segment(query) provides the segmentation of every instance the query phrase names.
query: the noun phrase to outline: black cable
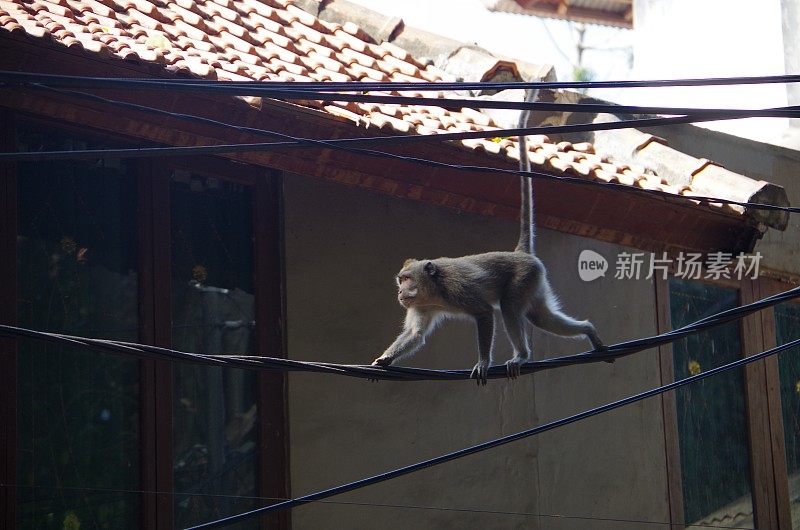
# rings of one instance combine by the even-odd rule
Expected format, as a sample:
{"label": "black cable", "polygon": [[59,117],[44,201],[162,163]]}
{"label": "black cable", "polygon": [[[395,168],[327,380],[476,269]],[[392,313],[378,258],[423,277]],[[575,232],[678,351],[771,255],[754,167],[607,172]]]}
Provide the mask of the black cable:
{"label": "black cable", "polygon": [[[626,192],[648,195],[670,200],[739,205],[747,208],[794,213],[800,212],[800,208],[746,202],[707,196],[684,196],[653,189],[638,188],[622,184],[601,182],[574,177],[533,171],[529,172],[480,166],[458,165],[385,152],[352,147],[345,144],[381,141],[397,143],[401,142],[441,140],[474,136],[476,133],[445,133],[434,135],[404,135],[362,138],[353,138],[322,140],[295,137],[280,132],[233,125],[208,118],[163,110],[128,102],[119,101],[85,93],[50,88],[36,85],[36,88],[117,106],[195,122],[215,125],[243,132],[288,138],[292,141],[263,143],[208,146],[89,150],[74,151],[10,153],[0,153],[0,161],[35,161],[65,159],[92,159],[100,157],[125,156],[133,158],[170,155],[185,156],[203,153],[249,151],[271,148],[314,146],[324,147],[376,157],[389,158],[429,166],[485,173],[502,174],[560,181],[573,184],[594,186]],[[477,133],[482,136],[493,137],[504,132],[529,134],[529,131],[540,131],[557,127],[608,126],[604,123],[519,129],[497,130]],[[686,119],[686,117],[659,119],[666,120]]]}
{"label": "black cable", "polygon": [[[358,102],[388,105],[428,106],[459,110],[464,108],[479,109],[522,110],[580,113],[600,113],[642,115],[650,114],[673,115],[712,116],[716,119],[723,115],[729,119],[759,117],[800,118],[800,107],[796,106],[762,109],[740,109],[648,106],[622,105],[610,103],[567,103],[511,101],[468,98],[435,98],[416,96],[392,95],[365,93],[330,93],[321,91],[290,89],[272,89],[264,87],[240,88],[226,86],[214,87],[214,93],[231,96],[257,96],[283,100],[304,100]],[[52,88],[60,84],[28,82],[6,86],[46,86]],[[190,85],[177,84],[173,88],[193,91],[209,89]],[[145,83],[144,86],[154,90],[164,90],[160,85]]]}
{"label": "black cable", "polygon": [[259,515],[295,507],[379,483],[500,446],[571,424],[584,419],[628,405],[701,380],[714,375],[747,365],[796,346],[800,346],[800,338],[765,351],[709,370],[699,374],[576,414],[510,435],[499,438],[397,469],[279,503],[187,528],[186,530],[197,530],[228,525]]}
{"label": "black cable", "polygon": [[[424,505],[379,503],[371,502],[321,500],[316,502],[326,505],[332,505],[350,507],[386,508],[395,509],[465,513],[525,517],[537,517],[549,519],[567,519],[610,522],[631,524],[636,523],[640,524],[666,526],[686,526],[682,523],[672,523],[664,521],[635,519],[620,517],[603,517],[516,511]],[[194,497],[215,498],[257,501],[281,501],[292,500],[284,498],[249,495],[163,491],[133,489],[66,486],[43,486],[12,483],[0,483],[0,488],[18,488],[32,490],[56,491],[61,490],[100,494],[120,493],[177,496],[182,495]],[[702,528],[731,530],[754,530],[750,527],[710,524],[708,525],[692,525],[697,529]]]}
{"label": "black cable", "polygon": [[[142,358],[167,360],[257,370],[284,371],[298,371],[333,374],[375,380],[411,381],[430,380],[470,380],[471,370],[436,370],[395,366],[383,367],[303,361],[270,357],[239,355],[216,355],[186,352],[142,344],[104,339],[98,339],[46,332],[0,324],[0,337],[32,339],[115,354],[132,355]],[[524,363],[521,367],[522,375],[578,364],[608,362],[675,341],[685,337],[744,317],[758,311],[792,299],[800,297],[800,286],[757,301],[713,314],[682,327],[659,335],[627,341],[612,345],[603,351],[593,351]],[[489,368],[488,377],[492,379],[505,379],[507,374],[505,365],[495,365]]]}
{"label": "black cable", "polygon": [[[8,152],[0,153],[0,162],[71,160],[105,158],[136,158],[174,156],[191,156],[205,154],[217,154],[247,152],[262,152],[292,148],[314,146],[345,150],[344,146],[366,144],[403,144],[421,142],[500,138],[523,135],[555,134],[652,127],[703,122],[704,121],[738,119],[718,116],[698,118],[687,116],[669,118],[653,118],[624,120],[613,122],[542,126],[518,129],[493,129],[476,131],[450,132],[426,135],[402,135],[346,138],[321,140],[295,137],[295,140],[283,142],[267,142],[168,147],[106,149],[26,152]],[[273,136],[289,137],[274,131],[261,131]],[[371,151],[376,156],[389,156],[390,154],[377,151]],[[366,150],[349,148],[351,152],[368,153]]]}
{"label": "black cable", "polygon": [[[100,157],[135,158],[173,156],[192,156],[200,154],[216,154],[246,152],[260,152],[313,145],[331,148],[342,148],[347,145],[372,144],[403,144],[421,142],[498,138],[526,135],[564,134],[635,128],[644,128],[738,119],[757,116],[776,111],[787,111],[786,117],[800,117],[800,107],[788,107],[779,109],[743,110],[735,116],[723,114],[705,114],[701,116],[684,116],[628,119],[619,121],[543,126],[524,128],[492,129],[458,132],[446,132],[424,135],[416,134],[319,140],[293,137],[272,131],[262,131],[274,136],[293,138],[293,141],[226,144],[178,147],[129,148],[93,150],[74,150],[39,152],[10,152],[0,153],[0,162],[91,159]],[[119,101],[111,104],[122,105],[136,105]],[[388,154],[374,151],[375,155],[386,156]]]}
{"label": "black cable", "polygon": [[496,83],[492,82],[305,82],[283,81],[224,81],[208,79],[116,78],[68,76],[40,73],[0,71],[0,82],[8,84],[34,83],[81,88],[144,88],[193,87],[206,88],[210,86],[246,88],[263,87],[273,90],[280,89],[288,91],[311,89],[317,91],[360,91],[393,90],[425,91],[533,89],[580,88],[649,88],[691,86],[709,86],[800,83],[800,75],[794,74],[771,76],[746,76],[722,78],[707,78],[655,80],[600,81],[579,82],[575,81],[517,82]]}

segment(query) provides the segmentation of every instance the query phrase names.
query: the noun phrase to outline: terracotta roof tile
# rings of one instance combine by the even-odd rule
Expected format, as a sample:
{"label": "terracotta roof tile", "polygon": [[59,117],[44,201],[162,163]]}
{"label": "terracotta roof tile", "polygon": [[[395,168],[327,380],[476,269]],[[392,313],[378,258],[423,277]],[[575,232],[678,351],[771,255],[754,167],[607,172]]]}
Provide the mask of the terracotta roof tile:
{"label": "terracotta roof tile", "polygon": [[[58,44],[125,59],[157,63],[171,71],[204,78],[230,80],[349,81],[353,80],[440,81],[453,78],[434,66],[417,60],[406,50],[390,42],[375,43],[363,29],[351,22],[340,24],[322,20],[298,7],[288,0],[0,0],[0,31],[26,34],[37,38],[50,39]],[[406,91],[391,93],[431,98],[428,105],[387,105],[322,101],[296,102],[362,126],[405,133],[430,134],[499,128],[488,114],[466,108],[453,112],[437,105],[437,98],[447,97],[444,93],[417,93]],[[596,153],[592,143],[552,142],[546,135],[528,137],[529,157],[534,168],[560,174],[570,174],[605,182],[614,182],[688,196],[692,195],[692,189],[669,186],[664,179],[645,172],[644,168],[617,164]],[[515,160],[519,159],[517,138],[460,141],[465,148]]]}
{"label": "terracotta roof tile", "polygon": [[198,7],[206,13],[213,17],[218,16],[226,20],[236,24],[241,24],[242,20],[237,10],[233,9],[233,2],[229,2],[210,0],[208,0],[202,4],[198,4]]}
{"label": "terracotta roof tile", "polygon": [[390,78],[386,73],[373,68],[368,67],[355,62],[354,62],[344,69],[355,79],[361,81],[367,81],[371,80],[381,82],[389,82]]}
{"label": "terracotta roof tile", "polygon": [[399,72],[412,77],[420,77],[421,72],[418,67],[410,63],[399,60],[387,52],[377,63],[383,70],[390,74],[397,72]]}

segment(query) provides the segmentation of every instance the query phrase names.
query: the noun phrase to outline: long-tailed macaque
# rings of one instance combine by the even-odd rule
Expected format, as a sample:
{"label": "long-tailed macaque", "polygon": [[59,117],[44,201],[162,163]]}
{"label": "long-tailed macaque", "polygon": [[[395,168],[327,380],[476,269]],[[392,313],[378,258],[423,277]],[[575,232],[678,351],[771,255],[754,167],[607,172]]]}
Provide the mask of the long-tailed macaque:
{"label": "long-tailed macaque", "polygon": [[[485,385],[492,357],[495,309],[499,308],[508,336],[513,347],[513,357],[506,362],[507,376],[514,379],[520,375],[520,366],[532,357],[525,325],[526,319],[543,330],[562,336],[586,336],[597,351],[606,348],[591,322],[575,320],[563,313],[548,281],[545,267],[534,254],[535,231],[532,188],[529,177],[521,175],[521,214],[519,242],[514,252],[492,252],[455,258],[408,259],[396,277],[399,303],[407,310],[403,330],[392,344],[372,364],[378,366],[388,366],[417,352],[424,344],[427,336],[446,318],[471,318],[477,325],[479,359],[471,373],[480,385]],[[527,147],[524,136],[520,136],[520,172],[530,171]],[[530,110],[524,110],[520,115],[519,128],[526,128]],[[525,101],[532,102],[537,98],[538,89],[527,92]]]}

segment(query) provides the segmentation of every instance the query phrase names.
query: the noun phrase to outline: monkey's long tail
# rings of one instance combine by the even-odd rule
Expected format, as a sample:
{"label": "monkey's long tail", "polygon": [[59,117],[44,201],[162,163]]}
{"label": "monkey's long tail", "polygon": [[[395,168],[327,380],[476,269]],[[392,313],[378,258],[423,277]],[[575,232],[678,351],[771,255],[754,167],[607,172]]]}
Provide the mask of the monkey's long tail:
{"label": "monkey's long tail", "polygon": [[[515,251],[533,254],[534,250],[535,237],[534,214],[534,202],[532,185],[530,177],[520,175],[521,204],[520,211],[520,229],[519,240]],[[520,172],[530,172],[531,168],[528,152],[526,137],[522,135],[519,138],[519,166]],[[525,109],[521,112],[517,128],[526,128],[531,113],[531,109]],[[531,103],[538,98],[538,88],[526,91],[525,102]]]}

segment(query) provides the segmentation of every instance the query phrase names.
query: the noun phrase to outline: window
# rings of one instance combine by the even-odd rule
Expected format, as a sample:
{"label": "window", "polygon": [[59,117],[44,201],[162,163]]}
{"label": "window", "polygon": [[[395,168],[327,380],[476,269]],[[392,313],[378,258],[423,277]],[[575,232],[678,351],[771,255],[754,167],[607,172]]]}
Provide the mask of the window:
{"label": "window", "polygon": [[[675,402],[682,483],[684,522],[699,525],[718,525],[721,520],[727,525],[748,527],[753,518],[745,393],[742,369],[713,376],[675,391]],[[678,380],[733,361],[742,356],[739,323],[734,322],[683,339],[673,344],[673,362],[674,378]],[[738,305],[738,290],[704,283],[672,279],[669,283],[670,314],[673,328],[677,328],[709,315]]]}
{"label": "window", "polygon": [[[137,360],[25,340],[18,342],[18,519],[20,528],[138,528],[140,476],[139,379]],[[95,160],[83,162],[43,162],[18,164],[18,320],[23,327],[87,336],[137,341],[138,337],[138,267],[136,219],[136,190],[131,166],[120,160]],[[83,142],[51,130],[28,127],[18,131],[18,148],[29,151],[80,148],[103,148],[102,144]]]}
{"label": "window", "polygon": [[[0,185],[9,179],[11,211],[16,211],[16,233],[4,221],[0,227],[12,259],[2,267],[17,277],[17,299],[9,318],[26,328],[154,344],[183,350],[222,354],[282,354],[279,177],[259,168],[209,158],[181,162],[181,170],[158,161],[104,159],[22,163],[0,174]],[[16,437],[11,437],[11,468],[0,468],[14,507],[8,518],[22,529],[133,528],[179,528],[262,506],[266,499],[287,497],[284,375],[112,355],[27,340],[17,340],[17,356],[0,357],[0,374],[9,358],[16,378],[7,393],[16,403]],[[119,146],[105,135],[95,140],[87,131],[65,131],[25,118],[14,128],[13,141],[23,151],[100,149]],[[269,528],[288,528],[288,513],[268,517]],[[258,528],[256,519],[235,528]]]}
{"label": "window", "polygon": [[[789,498],[792,529],[800,529],[800,348],[795,347],[779,354],[778,359],[784,435],[786,451],[786,459],[789,488]],[[800,304],[794,303],[779,304],[775,309],[776,338],[778,346],[800,338]]]}
{"label": "window", "polygon": [[[249,187],[186,171],[174,171],[170,182],[172,270],[172,338],[174,347],[181,350],[217,354],[255,353],[255,326],[252,210],[253,194]],[[251,371],[202,366],[181,365],[174,372],[174,411],[173,415],[174,469],[176,523],[180,528],[255,508],[256,484],[256,373]],[[256,528],[256,521],[251,521],[236,528]]]}

